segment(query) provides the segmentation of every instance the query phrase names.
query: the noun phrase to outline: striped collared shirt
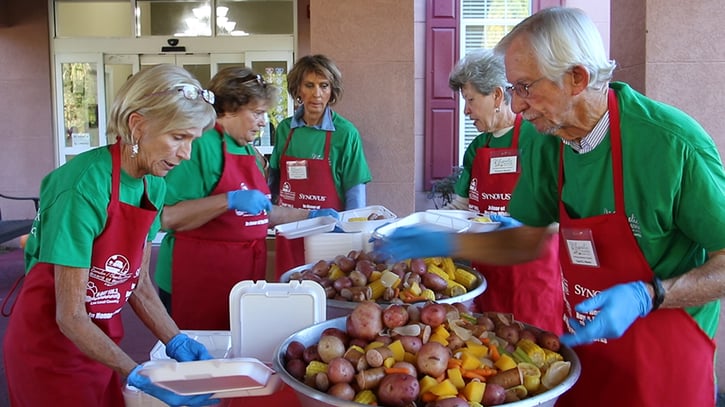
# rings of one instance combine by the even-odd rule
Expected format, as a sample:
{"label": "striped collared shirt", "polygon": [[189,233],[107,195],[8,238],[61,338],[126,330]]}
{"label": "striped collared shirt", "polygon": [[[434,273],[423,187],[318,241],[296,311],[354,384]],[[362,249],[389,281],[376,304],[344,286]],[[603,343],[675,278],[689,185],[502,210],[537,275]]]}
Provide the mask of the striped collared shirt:
{"label": "striped collared shirt", "polygon": [[580,140],[576,141],[566,140],[561,140],[567,145],[568,145],[579,154],[587,153],[595,149],[602,141],[606,135],[610,124],[608,110],[602,117],[589,134]]}

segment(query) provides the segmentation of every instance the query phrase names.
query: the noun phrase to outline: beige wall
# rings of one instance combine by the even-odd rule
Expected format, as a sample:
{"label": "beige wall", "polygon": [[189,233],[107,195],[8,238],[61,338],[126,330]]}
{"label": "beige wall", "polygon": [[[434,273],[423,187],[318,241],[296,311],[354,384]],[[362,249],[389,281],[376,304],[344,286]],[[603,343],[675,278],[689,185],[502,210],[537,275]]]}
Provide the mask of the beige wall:
{"label": "beige wall", "polygon": [[415,211],[413,173],[415,160],[414,137],[414,59],[413,0],[310,0],[310,53],[323,53],[335,60],[343,73],[344,94],[340,103],[336,104],[336,110],[355,124],[361,133],[366,154],[373,176],[373,181],[368,186],[368,203],[383,205],[400,216]]}
{"label": "beige wall", "polygon": [[[0,193],[15,195],[37,195],[42,177],[54,168],[54,139],[52,131],[50,63],[47,0],[26,0],[22,1],[7,1],[3,13],[8,13],[2,18],[4,25],[0,26],[0,124],[0,143]],[[4,218],[32,217],[34,212],[33,205],[26,202],[18,202],[1,199],[0,206]]]}

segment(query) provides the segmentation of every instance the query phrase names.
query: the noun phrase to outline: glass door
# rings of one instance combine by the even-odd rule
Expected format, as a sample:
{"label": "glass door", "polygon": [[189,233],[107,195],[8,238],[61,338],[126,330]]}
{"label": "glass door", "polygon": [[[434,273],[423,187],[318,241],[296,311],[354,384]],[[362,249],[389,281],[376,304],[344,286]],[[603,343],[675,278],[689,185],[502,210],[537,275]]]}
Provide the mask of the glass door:
{"label": "glass door", "polygon": [[57,132],[58,162],[61,165],[75,156],[92,148],[107,144],[105,132],[98,129],[105,129],[106,124],[105,93],[103,82],[103,75],[98,74],[103,71],[103,60],[101,54],[68,54],[66,55],[57,55],[55,71],[56,77],[56,114],[58,118]]}
{"label": "glass door", "polygon": [[211,59],[209,54],[195,54],[171,55],[167,54],[161,55],[154,55],[144,54],[140,56],[141,66],[158,65],[156,64],[167,63],[177,65],[182,67],[189,71],[205,88],[212,76]]}

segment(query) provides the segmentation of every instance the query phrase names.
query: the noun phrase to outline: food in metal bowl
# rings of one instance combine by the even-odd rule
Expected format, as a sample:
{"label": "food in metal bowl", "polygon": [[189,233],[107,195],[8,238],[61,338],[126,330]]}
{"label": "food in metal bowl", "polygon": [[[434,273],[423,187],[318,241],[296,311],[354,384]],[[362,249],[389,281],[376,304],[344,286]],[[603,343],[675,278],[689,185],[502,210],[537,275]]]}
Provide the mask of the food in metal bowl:
{"label": "food in metal bowl", "polygon": [[411,259],[392,264],[376,257],[371,253],[360,251],[352,251],[345,255],[338,255],[332,260],[322,260],[295,268],[282,275],[281,282],[293,280],[314,280],[325,288],[328,300],[328,317],[347,315],[361,301],[372,300],[384,305],[395,303],[422,303],[429,301],[448,303],[459,302],[470,305],[476,297],[486,290],[486,281],[477,271],[465,265],[455,263],[453,259],[440,257]]}
{"label": "food in metal bowl", "polygon": [[[403,306],[409,313],[403,325],[389,326],[384,322],[387,309],[371,301],[360,303],[350,315],[323,322],[291,335],[278,347],[273,364],[283,381],[295,390],[303,406],[357,406],[374,404],[382,406],[428,406],[505,405],[513,407],[553,406],[559,396],[573,386],[580,374],[579,360],[572,350],[550,339],[553,334],[514,320],[511,315],[495,313],[474,314],[459,305],[428,303],[421,307]],[[327,355],[327,363],[317,355],[321,345],[328,342],[335,343],[342,342],[344,350],[336,345],[334,356]],[[445,309],[442,319],[438,309],[433,313],[434,317],[423,317],[429,307]],[[334,335],[334,340],[323,339]]]}

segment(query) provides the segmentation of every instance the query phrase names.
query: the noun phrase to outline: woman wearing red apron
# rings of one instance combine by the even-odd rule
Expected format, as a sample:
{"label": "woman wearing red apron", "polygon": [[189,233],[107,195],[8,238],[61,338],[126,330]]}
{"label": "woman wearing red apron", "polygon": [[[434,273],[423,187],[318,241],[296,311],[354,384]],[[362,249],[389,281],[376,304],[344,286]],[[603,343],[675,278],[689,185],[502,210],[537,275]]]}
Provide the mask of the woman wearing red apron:
{"label": "woman wearing red apron", "polygon": [[[448,79],[452,90],[460,92],[465,104],[465,112],[481,134],[474,139],[467,148],[463,162],[463,169],[455,187],[457,194],[452,202],[445,209],[468,209],[478,213],[508,216],[508,204],[520,174],[520,138],[524,139],[524,146],[529,138],[542,137],[530,124],[511,111],[511,96],[504,91],[507,84],[503,58],[489,50],[477,50],[468,54],[456,64]],[[558,238],[552,234],[547,240],[538,259],[530,262],[509,266],[498,266],[475,262],[471,265],[486,278],[487,290],[475,299],[477,310],[512,313],[517,320],[560,334],[562,330],[563,299],[561,289],[561,276],[558,258]]]}
{"label": "woman wearing red apron", "polygon": [[229,295],[235,284],[243,280],[265,280],[267,259],[266,240],[268,228],[276,224],[306,219],[311,213],[306,210],[272,207],[269,190],[265,179],[266,159],[253,147],[253,142],[266,123],[265,114],[276,101],[279,90],[266,84],[260,76],[243,67],[230,67],[219,71],[210,82],[209,87],[215,94],[216,126],[194,142],[190,160],[175,168],[166,178],[168,189],[161,223],[168,231],[160,248],[155,275],[162,299],[171,309],[171,315],[181,329],[200,330],[230,330]]}
{"label": "woman wearing red apron", "polygon": [[[193,360],[209,356],[204,347],[181,334],[159,301],[149,277],[150,238],[158,229],[157,215],[165,190],[162,178],[171,167],[187,157],[191,140],[201,134],[199,124],[212,123],[214,110],[203,99],[208,96],[184,69],[170,65],[160,65],[135,75],[120,89],[110,116],[109,134],[118,133],[118,141],[109,147],[101,147],[81,154],[44,178],[41,189],[40,209],[26,247],[27,274],[10,319],[3,350],[12,406],[124,406],[121,380],[127,375],[130,384],[168,403],[203,405],[215,403],[208,395],[186,397],[158,388],[138,374],[138,364],[117,346],[124,335],[120,311],[128,302],[153,333],[168,346],[178,351],[178,345],[195,348],[193,354],[175,355],[176,359]],[[174,117],[174,126],[158,117]]]}
{"label": "woman wearing red apron", "polygon": [[[342,93],[341,76],[335,64],[328,58],[322,55],[300,57],[288,75],[288,90],[300,106],[293,116],[282,121],[277,128],[275,145],[270,162],[270,183],[272,191],[280,206],[317,210],[328,208],[336,211],[356,209],[366,205],[366,185],[372,178],[362,148],[362,143],[359,133],[353,124],[335,112],[330,107],[340,99]],[[305,263],[304,238],[290,240],[278,235],[276,241],[276,273],[277,277],[290,269]]]}

